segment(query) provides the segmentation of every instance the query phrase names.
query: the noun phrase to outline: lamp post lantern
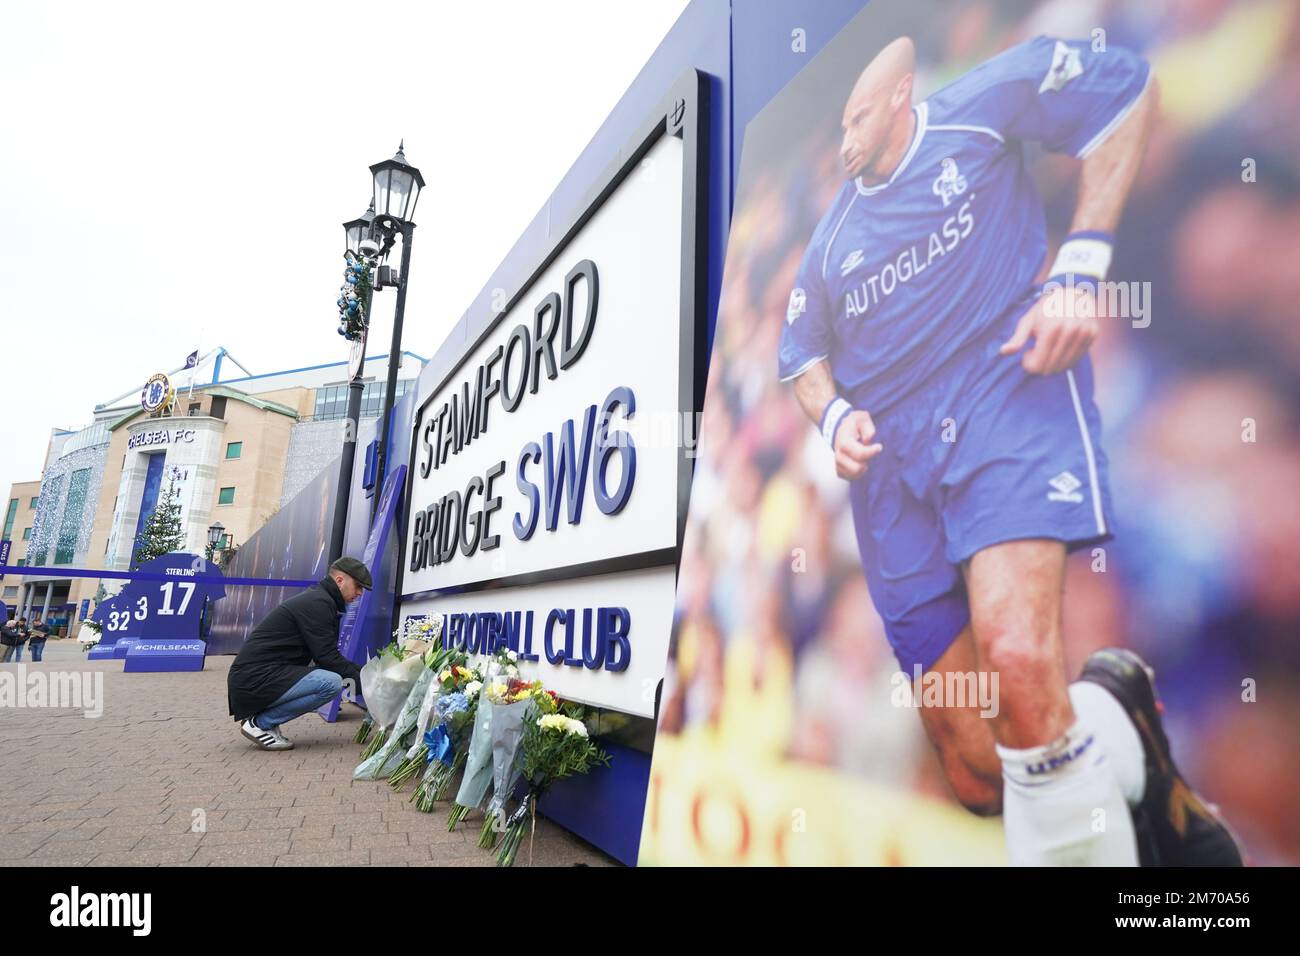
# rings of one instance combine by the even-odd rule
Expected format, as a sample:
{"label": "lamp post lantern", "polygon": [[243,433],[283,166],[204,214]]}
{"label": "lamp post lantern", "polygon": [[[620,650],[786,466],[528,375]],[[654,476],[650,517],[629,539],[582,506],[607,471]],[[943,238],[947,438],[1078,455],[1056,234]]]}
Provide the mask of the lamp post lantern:
{"label": "lamp post lantern", "polygon": [[373,182],[373,207],[377,218],[391,220],[400,223],[412,223],[419,192],[424,187],[424,180],[419,170],[405,161],[404,140],[392,158],[370,166]]}
{"label": "lamp post lantern", "polygon": [[[223,537],[225,529],[223,524],[219,521],[208,527],[207,532],[207,552],[208,560],[214,560],[214,556]],[[221,562],[215,562],[219,565]]]}
{"label": "lamp post lantern", "polygon": [[346,241],[345,252],[360,254],[360,245],[363,240],[370,239],[375,215],[375,206],[372,200],[368,209],[362,216],[357,219],[343,223]]}

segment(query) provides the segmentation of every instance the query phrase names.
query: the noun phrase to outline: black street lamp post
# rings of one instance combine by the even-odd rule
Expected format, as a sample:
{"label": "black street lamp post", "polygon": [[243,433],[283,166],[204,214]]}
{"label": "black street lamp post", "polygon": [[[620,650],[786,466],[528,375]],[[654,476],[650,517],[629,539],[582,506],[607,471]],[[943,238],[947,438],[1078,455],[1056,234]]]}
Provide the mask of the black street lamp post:
{"label": "black street lamp post", "polygon": [[[397,377],[400,361],[405,302],[408,285],[415,209],[424,181],[419,169],[406,163],[402,142],[393,158],[371,166],[376,225],[383,232],[384,240],[382,254],[386,257],[397,236],[401,237],[402,250],[383,409],[379,422],[379,442],[376,460],[376,476],[379,481],[385,474],[388,455],[389,420],[394,403]],[[376,513],[381,495],[377,487],[372,500],[372,521]]]}
{"label": "black street lamp post", "polygon": [[[402,246],[400,270],[394,278],[386,266],[379,268],[374,290],[396,284],[397,295],[382,414],[380,418],[376,470],[377,477],[383,476],[388,455],[388,423],[394,403],[397,376],[401,359],[401,344],[415,209],[424,181],[420,171],[406,162],[402,143],[394,157],[371,166],[373,193],[369,209],[363,217],[344,223],[347,251],[371,264],[376,259],[386,260],[395,241],[400,237]],[[369,300],[361,303],[361,337],[354,341],[349,364],[349,396],[346,427],[329,553],[331,562],[341,556],[344,542],[364,384],[362,380],[370,315]],[[372,500],[371,517],[373,522],[380,497],[377,488]]]}
{"label": "black street lamp post", "polygon": [[[385,474],[388,451],[389,420],[394,403],[397,378],[401,360],[401,351],[404,311],[414,223],[407,222],[401,224],[402,245],[400,271],[400,281],[398,285],[382,415],[379,420],[380,425],[379,444],[376,459],[376,476],[378,482]],[[372,520],[377,511],[380,495],[377,487],[372,499]]]}

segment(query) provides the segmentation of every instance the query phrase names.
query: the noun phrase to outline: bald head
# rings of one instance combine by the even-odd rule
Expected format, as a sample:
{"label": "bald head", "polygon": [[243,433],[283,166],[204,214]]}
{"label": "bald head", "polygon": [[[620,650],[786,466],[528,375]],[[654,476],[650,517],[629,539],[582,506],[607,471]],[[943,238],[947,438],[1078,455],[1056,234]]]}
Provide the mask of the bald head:
{"label": "bald head", "polygon": [[914,72],[915,50],[912,40],[907,37],[900,37],[884,47],[863,70],[850,93],[849,104],[865,99],[877,99],[889,96],[901,79]]}
{"label": "bald head", "polygon": [[874,180],[887,178],[897,161],[910,133],[910,114],[915,56],[914,44],[909,37],[900,37],[884,47],[859,75],[845,105],[842,123],[844,134],[841,156],[848,176]]}

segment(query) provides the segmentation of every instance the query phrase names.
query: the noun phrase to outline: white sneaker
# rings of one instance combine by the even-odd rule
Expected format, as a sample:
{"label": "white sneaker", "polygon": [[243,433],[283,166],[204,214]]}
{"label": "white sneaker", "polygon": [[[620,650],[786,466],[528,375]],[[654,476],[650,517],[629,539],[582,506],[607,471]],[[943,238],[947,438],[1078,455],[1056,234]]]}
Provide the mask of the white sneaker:
{"label": "white sneaker", "polygon": [[273,731],[264,730],[258,727],[251,718],[242,722],[240,728],[241,734],[264,750],[287,750],[293,748],[294,744],[278,732],[278,728]]}

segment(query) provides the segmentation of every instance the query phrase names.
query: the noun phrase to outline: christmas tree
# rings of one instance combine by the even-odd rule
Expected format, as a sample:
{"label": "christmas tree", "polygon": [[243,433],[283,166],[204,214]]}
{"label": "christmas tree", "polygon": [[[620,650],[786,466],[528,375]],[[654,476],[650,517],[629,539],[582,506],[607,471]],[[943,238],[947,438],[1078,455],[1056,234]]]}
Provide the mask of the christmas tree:
{"label": "christmas tree", "polygon": [[168,553],[181,550],[185,542],[180,519],[181,507],[177,499],[174,484],[169,484],[168,488],[156,505],[136,539],[132,562],[132,569],[138,569],[142,564]]}

